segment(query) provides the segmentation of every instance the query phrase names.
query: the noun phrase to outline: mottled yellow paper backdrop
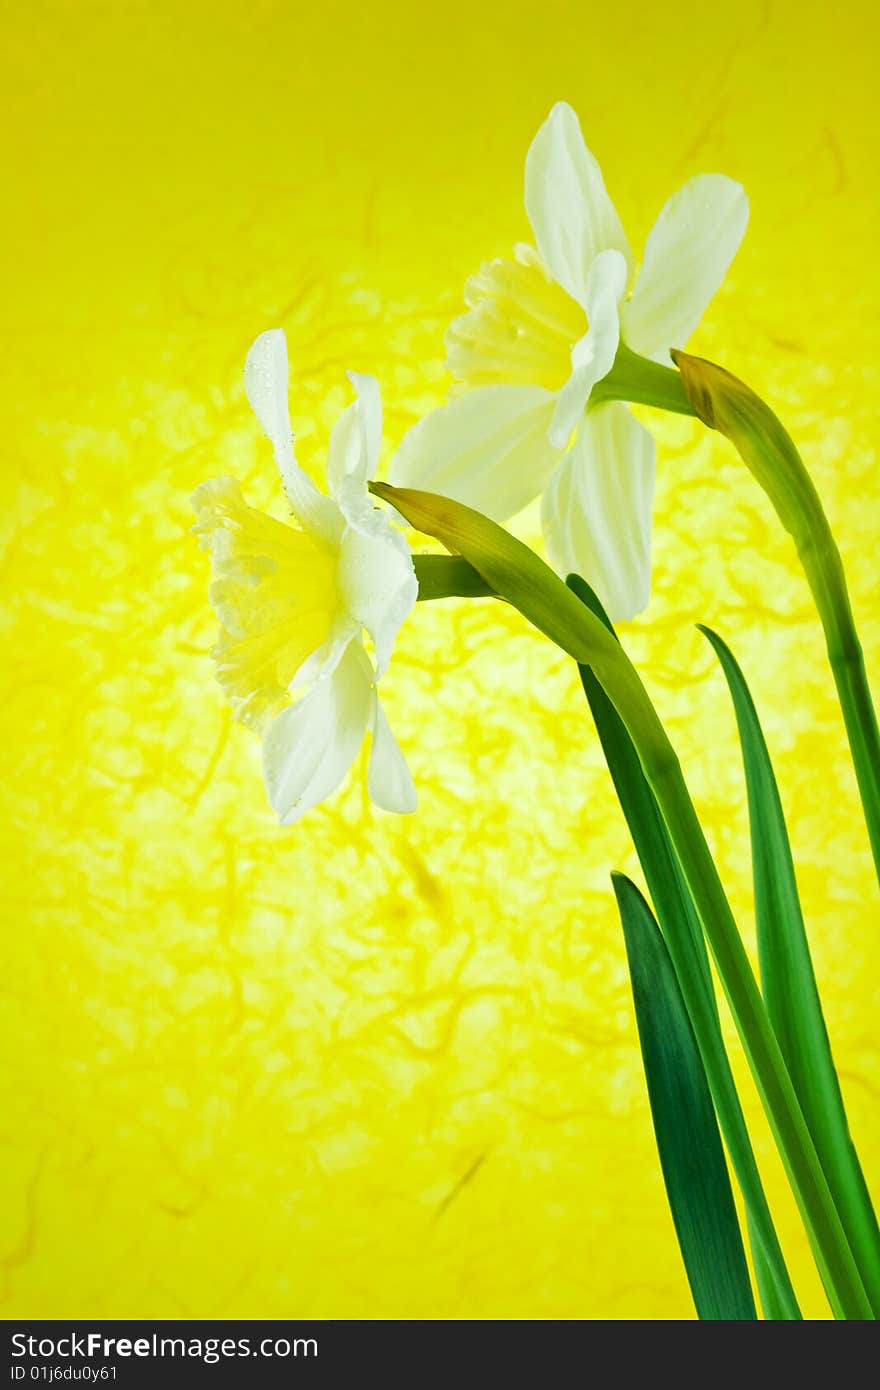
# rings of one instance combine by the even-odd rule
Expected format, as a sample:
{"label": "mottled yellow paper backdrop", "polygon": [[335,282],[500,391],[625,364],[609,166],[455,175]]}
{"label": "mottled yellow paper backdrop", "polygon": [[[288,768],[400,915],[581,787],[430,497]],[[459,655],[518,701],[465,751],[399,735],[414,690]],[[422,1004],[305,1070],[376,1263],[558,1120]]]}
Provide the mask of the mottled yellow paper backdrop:
{"label": "mottled yellow paper backdrop", "polygon": [[[692,346],[736,369],[774,402],[802,445],[843,548],[870,670],[880,686],[879,540],[876,7],[867,0],[614,6],[578,3],[300,4],[269,0],[35,0],[5,20],[3,224],[11,273],[3,295],[5,617],[3,682],[4,1076],[2,1310],[6,1317],[691,1318],[653,1144],[608,871],[637,870],[570,664],[513,615],[487,604],[454,601],[418,610],[402,635],[386,686],[389,711],[421,788],[419,814],[400,821],[369,808],[361,768],[341,796],[289,832],[277,829],[264,801],[257,742],[230,721],[211,673],[206,561],[189,533],[188,494],[205,475],[236,472],[256,505],[275,504],[276,478],[241,389],[244,353],[259,330],[284,325],[293,366],[292,411],[306,466],[319,470],[331,422],[348,398],[346,367],[378,374],[387,402],[388,451],[445,390],[442,334],[471,269],[526,236],[521,171],[529,139],[556,98],[574,104],[636,246],[668,194],[693,172],[718,169],[743,180],[753,200],[747,243]],[[744,930],[753,933],[746,826],[735,732],[721,677],[694,623],[705,619],[733,642],[753,686],[782,782],[820,980],[855,1134],[875,1181],[880,1175],[877,1035],[878,895],[822,641],[791,546],[729,448],[690,421],[661,418],[654,601],[625,635],[678,748]],[[764,1129],[758,1143],[807,1314],[826,1308]]]}

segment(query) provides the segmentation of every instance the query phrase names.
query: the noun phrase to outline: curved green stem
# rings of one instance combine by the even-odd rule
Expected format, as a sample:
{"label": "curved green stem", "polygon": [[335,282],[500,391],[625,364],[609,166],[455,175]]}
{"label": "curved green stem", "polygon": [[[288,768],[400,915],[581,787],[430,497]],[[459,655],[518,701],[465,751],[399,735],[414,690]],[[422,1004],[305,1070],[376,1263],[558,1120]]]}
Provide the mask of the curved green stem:
{"label": "curved green stem", "polygon": [[880,732],[850,603],[842,560],[820,499],[796,447],[776,415],[748,386],[717,365],[681,352],[672,352],[678,371],[647,361],[622,345],[612,370],[593,392],[591,400],[629,400],[670,411],[695,414],[705,425],[727,436],[769,498],[784,528],[793,538],[823,626],[829,658],[846,727],[878,879],[880,875]]}
{"label": "curved green stem", "polygon": [[857,633],[849,599],[841,556],[822,512],[825,534],[818,524],[797,541],[798,551],[823,624],[827,649],[847,732],[877,874],[880,880],[880,730],[867,676],[862,648]]}
{"label": "curved green stem", "polygon": [[835,1316],[850,1319],[871,1320],[873,1315],[818,1158],[716,870],[677,763],[647,773],[702,922],[744,1048],[793,1189],[799,1202]]}
{"label": "curved green stem", "polygon": [[498,597],[477,571],[466,561],[457,556],[433,554],[414,554],[413,562],[418,584],[418,601],[431,601],[449,597]]}
{"label": "curved green stem", "polygon": [[644,404],[675,413],[693,416],[697,414],[685,388],[681,374],[676,370],[641,357],[620,342],[611,373],[594,385],[590,394],[590,408],[605,402],[617,400]]}
{"label": "curved green stem", "polygon": [[484,516],[447,498],[373,482],[370,490],[389,501],[414,527],[439,539],[449,550],[471,562],[491,588],[518,608],[525,617],[579,663],[591,668],[625,724],[659,806],[711,950],[760,1095],[806,1228],[836,1318],[873,1321],[872,1311],[804,1117],[674,751],[635,668],[610,632],[531,550]]}
{"label": "curved green stem", "polygon": [[[590,668],[580,665],[581,678],[620,804],[626,819],[686,1005],[726,1146],[746,1206],[751,1246],[765,1315],[781,1320],[799,1320],[801,1316],[768,1205],[724,1042],[702,925],[684,880],[655,798],[644,775],[638,755],[625,726]],[[569,575],[566,585],[613,631],[596,595],[579,576]]]}

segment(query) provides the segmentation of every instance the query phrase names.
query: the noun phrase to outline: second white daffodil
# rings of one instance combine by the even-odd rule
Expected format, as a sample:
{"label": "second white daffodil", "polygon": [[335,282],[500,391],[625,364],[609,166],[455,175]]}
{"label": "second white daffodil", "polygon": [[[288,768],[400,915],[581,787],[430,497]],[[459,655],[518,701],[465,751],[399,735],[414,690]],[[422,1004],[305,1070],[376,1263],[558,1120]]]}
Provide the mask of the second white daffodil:
{"label": "second white daffodil", "polygon": [[449,367],[457,383],[455,399],[416,425],[406,436],[393,464],[392,482],[451,496],[502,522],[542,494],[542,527],[550,559],[562,575],[577,571],[594,587],[613,619],[629,619],[644,608],[649,598],[655,457],[653,437],[620,402],[589,406],[592,389],[611,369],[621,340],[637,354],[667,364],[669,347],[683,347],[721,283],[743,237],[748,219],[748,200],[740,185],[721,174],[697,175],[665,204],[648,238],[639,272],[597,163],[585,145],[573,110],[560,102],[537,133],[526,159],[525,202],[537,247],[517,246],[514,260],[486,263],[465,287],[469,312],[452,323],[447,338]]}
{"label": "second white daffodil", "polygon": [[417,800],[411,776],[382,709],[377,690],[399,628],[415,603],[418,587],[409,547],[386,513],[376,509],[366,487],[378,464],[382,425],[379,389],[372,377],[349,373],[359,399],[339,418],[331,437],[327,474],[330,495],[321,494],[295,460],[287,401],[288,367],[284,332],[273,330],[260,335],[249,352],[244,373],[248,400],[273,446],[284,489],[299,526],[290,526],[245,504],[238,481],[227,477],[204,482],[193,497],[201,543],[211,553],[213,577],[209,593],[220,623],[220,640],[214,651],[218,678],[240,719],[263,734],[264,773],[270,801],[282,824],[292,824],[338,788],[356,757],[368,729],[373,733],[367,786],[372,800],[388,811],[413,812]]}

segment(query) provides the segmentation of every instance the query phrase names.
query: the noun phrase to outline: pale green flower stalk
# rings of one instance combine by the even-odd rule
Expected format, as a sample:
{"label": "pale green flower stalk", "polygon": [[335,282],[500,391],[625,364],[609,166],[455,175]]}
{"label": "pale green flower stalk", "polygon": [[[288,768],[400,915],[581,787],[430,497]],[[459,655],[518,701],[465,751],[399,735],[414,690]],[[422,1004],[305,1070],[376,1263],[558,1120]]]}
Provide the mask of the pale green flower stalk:
{"label": "pale green flower stalk", "polygon": [[818,493],[794,443],[773,411],[744,383],[719,366],[681,352],[672,352],[679,372],[621,350],[612,370],[593,392],[603,399],[633,401],[680,413],[691,414],[729,438],[771,502],[785,530],[792,536],[823,626],[829,658],[846,727],[876,869],[880,879],[880,734],[850,601],[842,560]]}
{"label": "pale green flower stalk", "polygon": [[484,516],[456,502],[435,495],[373,483],[370,490],[387,501],[417,529],[436,538],[479,571],[488,589],[515,605],[529,621],[578,662],[590,666],[626,726],[665,821],[712,952],[738,1031],[803,1219],[834,1314],[841,1319],[873,1320],[873,1313],[774,1032],[674,752],[638,674],[614,637],[532,551]]}

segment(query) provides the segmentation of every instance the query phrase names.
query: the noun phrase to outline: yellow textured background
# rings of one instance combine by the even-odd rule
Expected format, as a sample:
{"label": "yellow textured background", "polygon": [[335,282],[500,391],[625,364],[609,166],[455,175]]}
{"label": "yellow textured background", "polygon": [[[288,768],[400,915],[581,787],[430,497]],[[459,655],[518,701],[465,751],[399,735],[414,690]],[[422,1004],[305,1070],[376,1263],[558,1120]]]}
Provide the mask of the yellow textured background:
{"label": "yellow textured background", "polygon": [[[557,97],[574,104],[637,248],[664,198],[694,171],[719,169],[743,180],[753,200],[748,240],[692,346],[734,368],[775,404],[803,447],[844,552],[870,672],[880,677],[880,606],[877,599],[877,272],[876,7],[866,1],[615,6],[579,3],[323,4],[34,1],[5,20],[3,218],[11,276],[4,292],[3,634],[3,1166],[7,1174],[0,1291],[4,1316],[683,1318],[693,1316],[658,1176],[608,870],[635,866],[570,664],[509,613],[463,601],[416,610],[385,682],[389,711],[421,788],[419,815],[400,821],[370,809],[359,772],[341,796],[290,832],[276,829],[264,800],[257,742],[229,721],[206,656],[214,632],[187,497],[202,477],[234,471],[259,506],[276,498],[274,468],[245,403],[240,368],[257,331],[284,324],[293,366],[292,412],[307,466],[317,469],[352,366],[382,379],[389,446],[444,393],[442,333],[477,262],[526,236],[521,170],[530,136]],[[722,680],[693,623],[707,620],[732,642],[753,685],[782,783],[816,962],[855,1134],[874,1179],[880,1172],[877,1051],[878,899],[836,702],[804,581],[765,500],[725,445],[689,421],[658,420],[660,455],[654,602],[625,637],[676,743],[740,919],[751,940],[751,896],[738,746]],[[799,1226],[761,1126],[757,1138],[807,1314],[826,1315]]]}

